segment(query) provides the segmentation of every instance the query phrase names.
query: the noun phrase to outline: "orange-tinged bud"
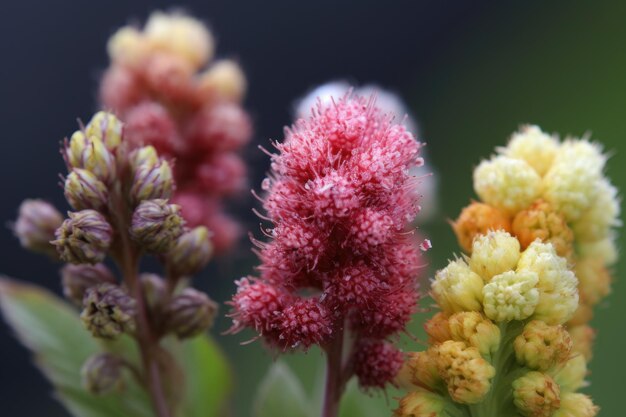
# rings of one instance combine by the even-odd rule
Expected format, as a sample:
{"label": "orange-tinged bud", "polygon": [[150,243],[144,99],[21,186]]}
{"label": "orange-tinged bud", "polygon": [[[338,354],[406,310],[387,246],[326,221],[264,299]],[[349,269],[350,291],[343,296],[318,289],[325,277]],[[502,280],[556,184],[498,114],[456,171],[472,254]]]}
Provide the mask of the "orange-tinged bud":
{"label": "orange-tinged bud", "polygon": [[472,249],[472,242],[477,235],[485,234],[491,230],[498,230],[511,231],[511,224],[506,214],[500,210],[487,204],[477,202],[473,202],[464,208],[459,217],[452,225],[460,245],[465,252],[470,253]]}

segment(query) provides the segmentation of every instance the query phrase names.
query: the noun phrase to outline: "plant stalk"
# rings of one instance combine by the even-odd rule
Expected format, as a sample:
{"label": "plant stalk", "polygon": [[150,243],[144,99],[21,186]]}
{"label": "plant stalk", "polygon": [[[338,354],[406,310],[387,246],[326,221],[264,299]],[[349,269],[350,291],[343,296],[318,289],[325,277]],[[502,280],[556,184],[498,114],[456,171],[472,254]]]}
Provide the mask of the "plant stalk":
{"label": "plant stalk", "polygon": [[346,379],[343,373],[343,353],[344,335],[342,330],[337,336],[325,349],[327,359],[326,380],[322,417],[338,417],[340,400],[345,388]]}

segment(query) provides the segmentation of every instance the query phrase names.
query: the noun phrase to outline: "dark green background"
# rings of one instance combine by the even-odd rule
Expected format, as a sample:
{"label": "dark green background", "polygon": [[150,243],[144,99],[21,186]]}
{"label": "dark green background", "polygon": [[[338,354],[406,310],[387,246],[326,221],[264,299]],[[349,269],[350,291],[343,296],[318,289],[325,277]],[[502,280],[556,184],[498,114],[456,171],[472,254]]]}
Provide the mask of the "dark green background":
{"label": "dark green background", "polygon": [[[428,143],[429,160],[438,172],[440,211],[436,219],[422,228],[432,242],[429,276],[459,249],[447,224],[472,197],[471,169],[523,123],[533,123],[552,133],[580,135],[588,131],[613,154],[607,172],[619,189],[626,189],[625,153],[626,149],[626,1],[492,2],[375,2],[186,2],[196,15],[209,19],[219,36],[221,52],[239,56],[250,79],[248,106],[257,124],[256,143],[267,144],[268,138],[280,138],[282,125],[289,123],[290,101],[315,84],[337,77],[349,77],[358,82],[377,81],[402,93],[419,122],[422,139]],[[55,174],[63,168],[55,150],[57,140],[74,129],[74,116],[87,117],[94,108],[95,69],[105,67],[104,42],[114,28],[126,22],[128,16],[143,18],[146,12],[167,2],[50,2],[24,1],[6,6],[0,34],[3,138],[0,142],[2,190],[1,221],[10,220],[22,198],[41,195],[63,205]],[[616,268],[613,294],[598,308],[594,324],[598,332],[588,391],[602,408],[602,416],[622,416],[626,369],[625,283],[619,277],[626,270],[623,258]],[[0,327],[0,398],[5,416],[65,415],[47,396],[49,389],[28,363],[27,354]],[[221,336],[229,321],[221,319],[214,332],[232,360],[237,376],[236,415],[247,416],[255,387],[274,358],[258,342],[241,347],[252,335]],[[54,267],[21,250],[7,231],[1,237],[1,271],[59,289]],[[216,263],[196,282],[222,302],[233,292],[232,280],[251,272],[256,260],[250,256],[248,243],[244,241],[233,257]],[[287,356],[309,388],[312,384],[320,354],[312,352]],[[247,155],[252,171],[251,184],[257,189],[268,162],[265,157],[251,145]],[[244,198],[234,207],[255,231],[256,221],[248,215],[252,200]],[[419,330],[421,322],[432,313],[417,314],[412,327]],[[385,403],[384,396],[366,400]]]}

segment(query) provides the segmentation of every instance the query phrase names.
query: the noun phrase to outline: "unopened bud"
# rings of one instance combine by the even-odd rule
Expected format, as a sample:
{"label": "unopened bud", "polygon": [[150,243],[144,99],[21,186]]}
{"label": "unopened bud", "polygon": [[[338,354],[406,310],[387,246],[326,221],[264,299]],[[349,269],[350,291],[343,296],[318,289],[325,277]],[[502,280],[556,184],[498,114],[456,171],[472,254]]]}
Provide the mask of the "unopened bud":
{"label": "unopened bud", "polygon": [[551,326],[542,321],[534,320],[526,324],[522,333],[515,339],[514,346],[517,359],[520,363],[532,369],[536,369],[542,371],[546,371],[556,365],[564,362],[569,358],[572,345],[571,339],[564,327],[559,325]]}
{"label": "unopened bud", "polygon": [[162,311],[162,304],[166,297],[166,287],[164,279],[157,274],[149,273],[142,273],[139,277],[141,281],[144,295],[150,311],[157,315]]}
{"label": "unopened bud", "polygon": [[472,244],[476,236],[484,235],[491,231],[499,230],[510,231],[511,225],[507,215],[500,210],[492,206],[483,203],[473,202],[463,209],[459,217],[452,225],[460,245],[466,253],[471,253],[472,249]]}
{"label": "unopened bud", "polygon": [[106,185],[101,181],[92,173],[84,169],[74,168],[67,177],[65,181],[65,196],[68,202],[76,210],[89,209],[100,210],[106,206],[108,199],[108,191]]}
{"label": "unopened bud", "polygon": [[440,395],[423,389],[419,389],[408,394],[400,400],[399,408],[394,412],[394,417],[439,417],[444,415],[445,405],[446,404],[444,398]]}
{"label": "unopened bud", "polygon": [[111,244],[113,231],[110,225],[102,214],[94,210],[83,210],[78,212],[68,213],[70,219],[66,219],[56,232],[56,240],[51,242],[57,249],[60,256],[63,261],[75,264],[87,263],[94,264],[101,262],[104,258]]}
{"label": "unopened bud", "polygon": [[156,150],[153,146],[144,146],[135,150],[130,154],[131,166],[135,172],[140,166],[145,165],[149,165],[151,166],[156,165],[159,160],[158,154]]}
{"label": "unopened bud", "polygon": [[168,268],[174,276],[187,276],[192,275],[200,271],[210,260],[212,253],[212,246],[209,237],[209,233],[207,227],[199,226],[185,233],[178,238],[174,246],[167,255],[167,262]]}
{"label": "unopened bud", "polygon": [[500,348],[501,334],[498,326],[478,312],[461,312],[451,316],[449,320],[450,331],[453,339],[466,342],[468,345],[476,347],[482,355],[489,355],[494,353]]}
{"label": "unopened bud", "polygon": [[93,394],[99,395],[108,393],[114,391],[122,386],[122,371],[124,367],[124,361],[119,357],[109,353],[100,353],[94,355],[87,359],[81,370],[82,383],[86,390]]}
{"label": "unopened bud", "polygon": [[136,301],[118,286],[110,284],[101,284],[87,290],[83,302],[83,310],[81,314],[81,319],[86,328],[96,337],[108,339],[113,339],[124,333],[132,333],[135,327]]}
{"label": "unopened bud", "polygon": [[170,198],[174,187],[173,175],[172,170],[168,162],[162,159],[153,164],[147,163],[142,164],[136,167],[131,191],[132,200],[137,204],[144,200],[161,199],[166,199]]}
{"label": "unopened bud", "polygon": [[116,116],[111,113],[100,111],[94,115],[85,128],[85,133],[87,137],[95,137],[99,139],[103,142],[107,149],[112,151],[120,145],[122,138],[123,124]]}
{"label": "unopened bud", "polygon": [[171,249],[175,241],[183,232],[184,221],[180,214],[180,206],[173,204],[168,204],[168,200],[162,199],[155,199],[142,201],[133,213],[132,222],[130,232],[132,238],[140,244],[143,248],[152,253],[162,253]]}
{"label": "unopened bud", "polygon": [[215,63],[204,73],[200,77],[198,83],[201,94],[206,98],[217,97],[226,100],[240,102],[246,90],[246,79],[239,65],[235,62],[231,60],[222,60]]}
{"label": "unopened bud", "polygon": [[205,294],[194,289],[190,288],[186,288],[178,295],[173,298],[165,310],[165,327],[166,331],[174,333],[180,338],[189,338],[197,335],[203,332],[212,326],[219,306]]}
{"label": "unopened bud", "polygon": [[558,384],[548,375],[540,372],[532,371],[515,380],[512,384],[514,403],[518,410],[523,416],[534,417],[551,417],[555,411],[559,409],[560,405],[560,390]]}
{"label": "unopened bud", "polygon": [[29,199],[22,202],[19,208],[18,218],[13,227],[13,231],[23,247],[33,251],[43,253],[53,258],[58,257],[55,247],[50,243],[55,237],[55,230],[60,227],[63,222],[63,217],[52,205],[42,200],[33,200]]}
{"label": "unopened bud", "polygon": [[110,183],[115,176],[116,166],[115,158],[112,154],[105,146],[102,140],[94,136],[88,137],[81,131],[76,131],[72,136],[65,150],[66,160],[72,168],[82,168],[92,173],[100,180],[105,183]]}
{"label": "unopened bud", "polygon": [[598,406],[594,405],[590,397],[584,394],[571,392],[567,392],[562,395],[560,409],[555,412],[551,417],[594,417],[598,414],[600,410]]}
{"label": "unopened bud", "polygon": [[63,292],[66,298],[81,306],[82,304],[86,290],[99,284],[106,283],[114,284],[116,281],[112,273],[104,264],[86,265],[77,265],[67,264],[61,270]]}

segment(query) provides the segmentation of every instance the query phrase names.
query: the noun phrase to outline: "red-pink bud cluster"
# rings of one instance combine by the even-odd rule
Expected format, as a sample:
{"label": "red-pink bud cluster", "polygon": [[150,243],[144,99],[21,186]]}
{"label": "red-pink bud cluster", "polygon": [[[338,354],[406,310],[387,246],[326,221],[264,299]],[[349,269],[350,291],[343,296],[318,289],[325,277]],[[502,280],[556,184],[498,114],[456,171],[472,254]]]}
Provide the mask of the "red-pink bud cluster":
{"label": "red-pink bud cluster", "polygon": [[174,203],[179,204],[189,227],[204,225],[212,232],[212,240],[216,250],[224,250],[233,245],[240,233],[238,224],[223,212],[222,200],[246,188],[246,167],[238,152],[250,139],[252,131],[250,118],[240,104],[245,88],[245,78],[236,63],[226,60],[211,62],[214,44],[211,34],[202,23],[183,15],[156,13],[151,16],[143,30],[127,27],[120,29],[109,41],[110,67],[106,70],[100,86],[101,106],[115,112],[125,123],[125,137],[132,146],[153,145],[159,154],[175,161],[174,176],[178,188],[172,199]]}
{"label": "red-pink bud cluster", "polygon": [[[253,328],[271,345],[284,349],[300,347],[305,349],[314,344],[326,347],[346,331],[351,332],[356,347],[365,346],[367,351],[382,350],[385,354],[376,359],[376,370],[357,372],[363,386],[385,386],[399,369],[399,353],[387,347],[384,340],[404,330],[416,306],[419,294],[417,279],[420,263],[419,243],[407,228],[419,210],[414,179],[407,171],[422,162],[419,157],[420,143],[400,124],[394,124],[391,116],[383,114],[375,105],[375,100],[346,94],[328,106],[319,102],[309,119],[302,119],[286,131],[284,143],[276,144],[279,153],[272,156],[271,174],[262,185],[267,194],[262,202],[274,227],[265,231],[272,239],[267,243],[255,242],[260,248],[260,277],[243,279],[238,282],[238,290],[232,301],[234,331],[247,327]],[[362,352],[359,357],[371,357]]]}

